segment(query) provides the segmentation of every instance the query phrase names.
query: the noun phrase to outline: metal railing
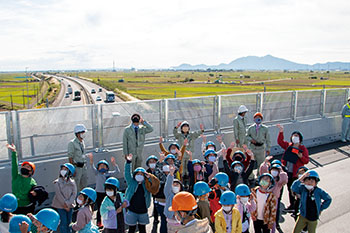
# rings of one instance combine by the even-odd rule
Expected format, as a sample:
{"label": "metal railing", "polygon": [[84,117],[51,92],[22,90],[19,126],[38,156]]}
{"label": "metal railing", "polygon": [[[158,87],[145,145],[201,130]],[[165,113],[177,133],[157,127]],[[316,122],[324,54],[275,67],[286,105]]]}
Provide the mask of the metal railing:
{"label": "metal railing", "polygon": [[264,115],[264,122],[268,123],[325,117],[339,114],[350,93],[350,89],[325,89],[319,90],[271,92],[210,96],[200,97],[169,99],[92,105],[74,106],[43,109],[13,111],[0,113],[0,122],[2,126],[0,130],[0,161],[7,161],[11,158],[5,146],[6,142],[15,143],[20,159],[45,156],[58,156],[66,153],[68,142],[74,138],[73,129],[78,122],[87,125],[88,131],[85,141],[87,149],[104,148],[117,148],[122,146],[123,129],[130,124],[130,117],[133,113],[137,112],[154,127],[154,131],[146,137],[148,142],[154,141],[161,137],[172,140],[174,126],[180,121],[187,120],[190,124],[192,130],[199,130],[199,124],[203,123],[207,132],[218,132],[232,130],[232,122],[237,113],[238,107],[243,104],[247,106],[249,110],[247,114],[248,124],[253,123],[253,114],[257,111],[261,111]]}

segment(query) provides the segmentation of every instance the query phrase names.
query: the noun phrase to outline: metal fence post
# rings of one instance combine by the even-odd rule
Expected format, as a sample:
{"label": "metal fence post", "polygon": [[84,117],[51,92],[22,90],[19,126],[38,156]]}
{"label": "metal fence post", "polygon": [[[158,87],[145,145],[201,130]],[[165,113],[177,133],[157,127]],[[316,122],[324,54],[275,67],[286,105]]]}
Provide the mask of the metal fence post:
{"label": "metal fence post", "polygon": [[292,107],[291,111],[292,115],[291,117],[293,121],[296,121],[297,117],[297,103],[298,95],[298,91],[293,91],[292,94],[292,103],[291,105]]}
{"label": "metal fence post", "polygon": [[[12,116],[11,112],[7,112],[6,115],[6,129],[7,137],[7,141],[10,145],[14,142],[13,137],[13,133],[11,123],[12,125]],[[10,159],[11,161],[11,154],[12,154],[10,150],[8,150],[9,161]]]}
{"label": "metal fence post", "polygon": [[159,100],[159,136],[163,136],[163,130],[164,132],[163,126],[164,122],[163,121],[163,100]]}
{"label": "metal fence post", "polygon": [[321,91],[321,96],[320,105],[321,103],[320,109],[320,113],[321,117],[324,117],[325,116],[326,100],[326,90],[324,89],[322,90]]}
{"label": "metal fence post", "polygon": [[216,118],[217,122],[216,120],[217,124],[216,122],[217,126],[217,133],[220,133],[221,131],[221,116],[222,104],[221,100],[222,102],[222,98],[220,94],[219,96],[217,96],[216,104],[217,108],[217,120]]}
{"label": "metal fence post", "polygon": [[98,148],[99,146],[99,139],[98,141],[99,136],[98,131],[99,133],[98,126],[98,116],[97,109],[98,105],[93,105],[91,108],[91,118],[92,136],[93,146],[94,148]]}
{"label": "metal fence post", "polygon": [[168,105],[169,101],[168,99],[164,99],[164,109],[163,107],[164,115],[164,131],[163,129],[164,138],[168,138],[168,120],[169,110]]}
{"label": "metal fence post", "polygon": [[257,93],[256,100],[256,106],[257,112],[262,112],[263,108],[263,93]]}
{"label": "metal fence post", "polygon": [[346,94],[345,99],[345,104],[350,96],[350,88],[347,88],[345,91],[345,96]]}
{"label": "metal fence post", "polygon": [[104,130],[103,125],[103,105],[99,105],[98,111],[98,115],[99,123],[98,121],[99,131],[99,146],[100,148],[104,147],[104,141],[103,128]]}
{"label": "metal fence post", "polygon": [[20,124],[19,115],[18,111],[11,111],[11,112],[13,115],[12,120],[13,118],[13,127],[14,143],[16,146],[17,154],[20,161],[23,157],[22,147],[21,136]]}
{"label": "metal fence post", "polygon": [[30,138],[31,152],[31,156],[33,156],[34,158],[35,154],[35,149],[34,140],[34,136],[37,136],[35,135],[31,135]]}

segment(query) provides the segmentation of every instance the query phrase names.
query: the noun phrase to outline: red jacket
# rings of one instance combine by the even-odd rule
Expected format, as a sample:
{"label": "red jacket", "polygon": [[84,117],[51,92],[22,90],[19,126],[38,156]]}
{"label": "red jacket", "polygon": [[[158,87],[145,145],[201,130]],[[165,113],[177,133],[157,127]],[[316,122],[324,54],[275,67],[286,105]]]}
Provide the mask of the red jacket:
{"label": "red jacket", "polygon": [[[248,154],[244,153],[246,158],[244,161],[241,161],[244,166],[244,168],[246,171],[250,163],[251,158]],[[228,150],[227,148],[226,159],[227,161],[229,166],[231,166],[231,165],[233,161],[231,157],[232,150],[230,147]]]}
{"label": "red jacket", "polygon": [[[300,158],[298,158],[297,162],[294,164],[293,169],[293,177],[297,177],[297,171],[299,168],[299,167],[303,166],[308,163],[309,163],[309,153],[307,149],[304,145],[299,145],[299,149],[303,151],[302,153],[302,157]],[[290,146],[293,144],[284,140],[284,137],[283,132],[279,132],[278,138],[277,141],[279,145],[280,146],[285,150]],[[284,156],[284,154],[283,153],[282,159],[282,163],[285,167],[287,163],[287,161],[283,160]]]}

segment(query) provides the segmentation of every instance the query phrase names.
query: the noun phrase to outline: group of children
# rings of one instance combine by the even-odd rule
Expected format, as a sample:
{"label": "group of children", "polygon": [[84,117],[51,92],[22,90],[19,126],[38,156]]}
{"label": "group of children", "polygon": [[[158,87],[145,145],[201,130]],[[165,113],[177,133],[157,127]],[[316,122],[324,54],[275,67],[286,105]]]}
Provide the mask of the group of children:
{"label": "group of children", "polygon": [[[38,185],[32,177],[35,171],[35,164],[27,162],[21,163],[21,171],[19,172],[15,146],[7,146],[12,151],[12,180],[13,194],[5,194],[0,200],[1,219],[0,224],[0,232],[48,232],[55,231],[59,228],[61,233],[70,232],[98,232],[103,229],[105,233],[125,232],[128,227],[128,233],[134,233],[137,228],[140,233],[146,232],[146,226],[150,221],[148,210],[153,202],[154,225],[157,225],[160,216],[160,233],[203,232],[234,233],[249,232],[251,220],[256,233],[274,232],[278,228],[278,219],[283,188],[286,184],[294,201],[291,205],[296,219],[295,232],[301,232],[306,226],[309,233],[315,232],[319,214],[331,204],[331,197],[323,190],[317,186],[319,180],[318,173],[303,166],[308,160],[307,150],[302,144],[302,133],[292,132],[291,143],[283,140],[283,128],[279,124],[280,132],[277,143],[286,151],[281,161],[268,156],[258,169],[256,184],[252,184],[248,181],[257,165],[254,153],[244,144],[238,149],[233,142],[227,149],[221,137],[216,137],[221,149],[216,149],[216,144],[203,138],[202,159],[193,159],[194,141],[204,133],[203,125],[199,132],[191,132],[189,122],[181,122],[174,128],[174,134],[179,143],[172,143],[166,148],[160,138],[160,156],[150,155],[146,161],[147,168],[138,167],[132,170],[133,154],[125,155],[124,176],[127,187],[124,194],[120,190],[120,182],[115,176],[121,171],[112,156],[111,163],[116,169],[112,171],[108,162],[102,159],[94,166],[92,154],[89,155],[91,168],[95,172],[96,182],[95,190],[87,187],[78,192],[74,179],[75,167],[69,163],[61,164],[58,177],[53,183],[55,191],[51,209],[46,208],[33,215],[35,206],[33,206],[28,198],[28,194],[37,195],[32,189]],[[93,212],[97,208],[97,225],[93,224]]]}

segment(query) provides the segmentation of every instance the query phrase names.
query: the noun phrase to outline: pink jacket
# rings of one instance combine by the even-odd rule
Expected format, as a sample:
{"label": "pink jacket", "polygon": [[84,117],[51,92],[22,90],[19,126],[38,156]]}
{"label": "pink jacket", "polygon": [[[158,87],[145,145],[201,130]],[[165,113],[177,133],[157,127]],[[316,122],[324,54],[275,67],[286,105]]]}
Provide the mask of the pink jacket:
{"label": "pink jacket", "polygon": [[[281,170],[280,169],[279,180],[279,181],[275,183],[275,186],[271,189],[274,194],[278,200],[279,196],[280,197],[281,190],[283,186],[287,184],[288,180],[288,176],[287,173]],[[269,165],[265,162],[263,162],[260,167],[260,174],[267,173],[269,173]]]}
{"label": "pink jacket", "polygon": [[[254,200],[250,200],[246,205],[247,211],[250,213],[254,212],[256,209],[256,202]],[[237,197],[237,202],[236,207],[239,211],[241,216],[241,221],[243,221],[243,205],[239,200]]]}

